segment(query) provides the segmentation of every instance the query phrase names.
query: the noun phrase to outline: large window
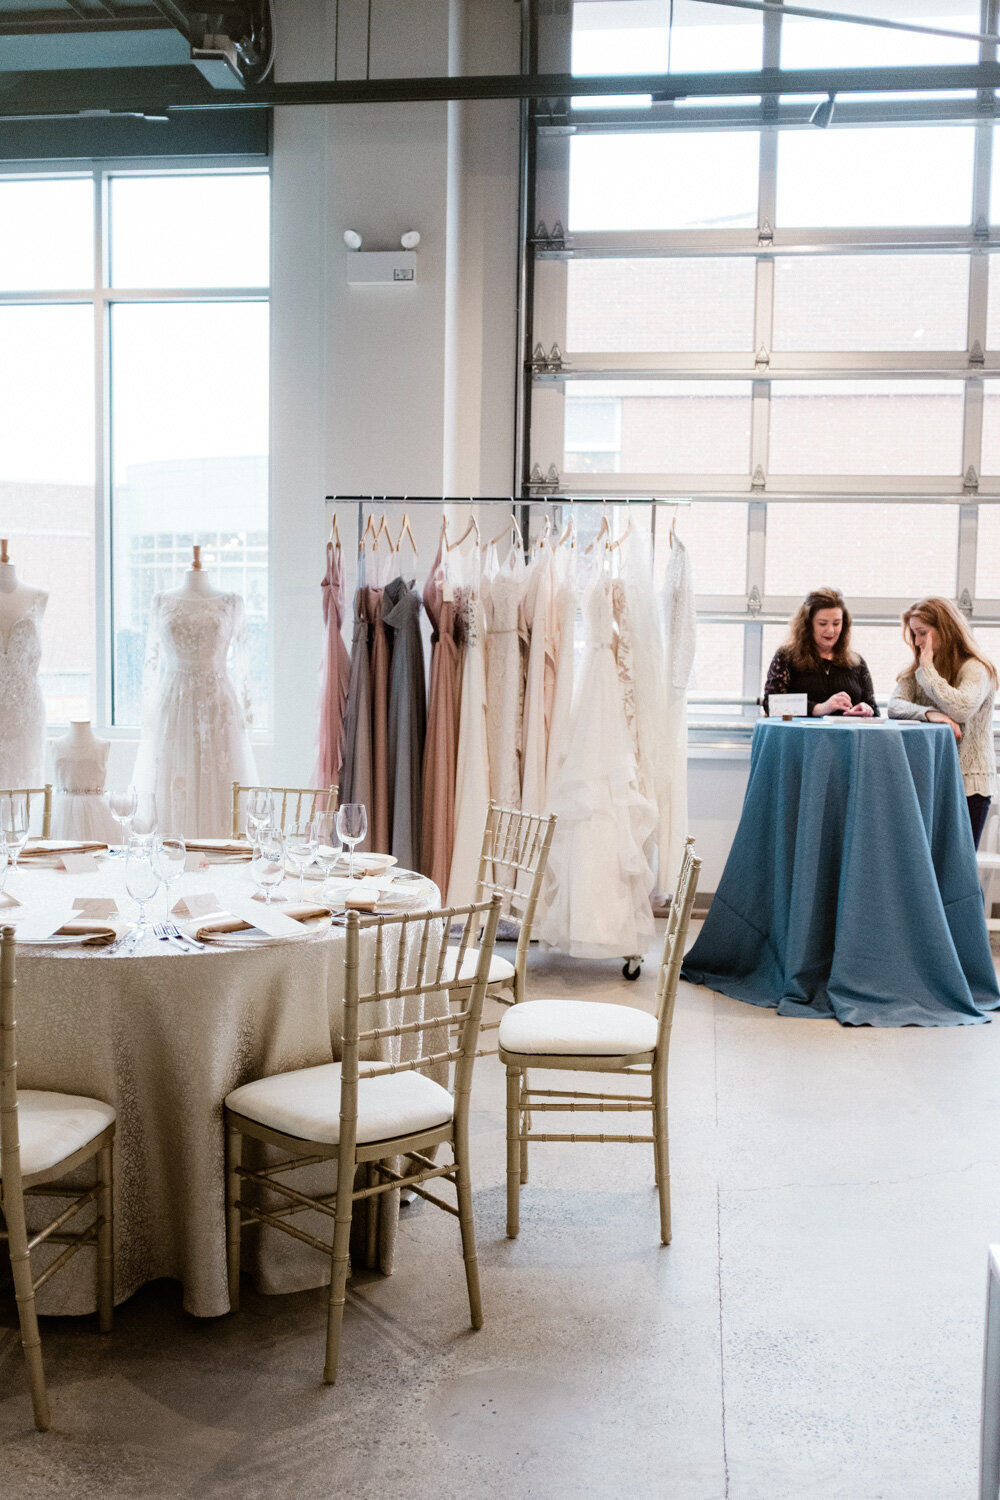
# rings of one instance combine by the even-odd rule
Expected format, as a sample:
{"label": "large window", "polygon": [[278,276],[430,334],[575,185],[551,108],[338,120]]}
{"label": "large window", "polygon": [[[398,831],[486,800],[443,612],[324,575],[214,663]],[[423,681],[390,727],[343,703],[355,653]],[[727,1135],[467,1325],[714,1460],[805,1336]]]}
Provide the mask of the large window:
{"label": "large window", "polygon": [[[898,613],[917,596],[937,592],[956,601],[991,648],[1000,640],[1000,236],[1000,154],[992,121],[975,116],[975,97],[923,93],[841,96],[830,129],[809,127],[813,99],[801,96],[574,101],[561,117],[544,104],[537,114],[533,223],[564,226],[564,234],[535,235],[529,348],[558,352],[535,361],[529,388],[527,469],[539,492],[661,496],[652,524],[661,567],[672,498],[685,502],[676,523],[691,551],[700,614],[692,719],[752,720],[769,660],[791,612],[811,586],[842,587],[855,612],[857,637],[884,700],[903,660]],[[732,11],[695,0],[575,0],[565,26],[565,54],[578,74],[689,71],[976,62],[979,43],[788,15]],[[824,10],[973,32],[990,30],[992,10],[978,0],[833,0]],[[555,60],[558,23],[547,21],[546,44]]]}
{"label": "large window", "polygon": [[268,713],[267,547],[269,180],[265,171],[228,165],[225,169],[112,168],[0,177],[0,515],[0,526],[20,577],[50,593],[43,626],[42,682],[50,724],[82,716],[131,729],[139,723],[148,606],[155,591],[180,584],[197,542],[216,587],[241,592],[247,604],[255,727],[266,725]]}

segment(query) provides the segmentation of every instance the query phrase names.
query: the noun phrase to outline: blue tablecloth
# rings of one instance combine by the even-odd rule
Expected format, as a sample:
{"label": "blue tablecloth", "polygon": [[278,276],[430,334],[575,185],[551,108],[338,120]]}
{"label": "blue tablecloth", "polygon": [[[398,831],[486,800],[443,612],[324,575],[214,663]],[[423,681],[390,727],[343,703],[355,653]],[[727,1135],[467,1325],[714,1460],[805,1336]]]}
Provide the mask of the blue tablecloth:
{"label": "blue tablecloth", "polygon": [[831,719],[760,723],[755,727],[748,787],[735,840],[703,930],[684,960],[684,978],[787,1016],[835,1017],[843,1023],[881,1026],[974,1024],[1000,1004],[978,878],[973,840],[953,734],[946,725],[870,723]]}

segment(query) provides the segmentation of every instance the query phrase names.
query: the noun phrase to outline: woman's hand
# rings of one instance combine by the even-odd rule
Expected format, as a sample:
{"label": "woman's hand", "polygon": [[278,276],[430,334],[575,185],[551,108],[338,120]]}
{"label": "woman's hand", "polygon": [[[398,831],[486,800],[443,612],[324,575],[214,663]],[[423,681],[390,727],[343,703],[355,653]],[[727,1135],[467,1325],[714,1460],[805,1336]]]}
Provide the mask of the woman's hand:
{"label": "woman's hand", "polygon": [[929,710],[925,716],[927,722],[941,723],[949,726],[955,735],[956,742],[960,742],[962,738],[962,729],[958,723],[943,713],[935,710]]}
{"label": "woman's hand", "polygon": [[934,630],[928,629],[920,642],[920,665],[926,667],[933,667],[934,653],[936,639]]}
{"label": "woman's hand", "polygon": [[873,717],[873,710],[867,702],[859,702],[846,711],[847,715],[867,718],[868,717]]}
{"label": "woman's hand", "polygon": [[813,710],[813,716],[823,716],[837,712],[850,712],[852,708],[852,702],[849,694],[845,692],[838,692],[823,702],[816,704]]}

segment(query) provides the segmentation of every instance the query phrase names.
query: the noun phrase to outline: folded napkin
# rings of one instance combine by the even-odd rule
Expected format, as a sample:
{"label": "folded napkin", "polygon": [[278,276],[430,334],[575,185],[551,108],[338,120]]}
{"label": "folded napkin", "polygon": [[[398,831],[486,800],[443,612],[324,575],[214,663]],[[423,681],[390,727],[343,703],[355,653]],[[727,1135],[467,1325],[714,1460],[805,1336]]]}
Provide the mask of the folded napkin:
{"label": "folded napkin", "polygon": [[338,877],[329,883],[326,889],[332,902],[339,908],[369,912],[374,911],[379,900],[387,886],[389,878],[380,870],[378,877],[370,877],[359,880]]}
{"label": "folded napkin", "polygon": [[[254,930],[253,924],[239,917],[229,914],[223,914],[204,923],[197,929],[195,936],[197,940],[221,934],[246,932]],[[283,914],[307,926],[329,924],[330,908],[310,903],[283,903],[280,909]]]}
{"label": "folded napkin", "polygon": [[185,841],[187,850],[194,852],[213,853],[229,855],[243,855],[249,860],[252,856],[252,847],[246,840],[217,839],[189,839]]}
{"label": "folded napkin", "polygon": [[49,858],[63,854],[84,853],[106,853],[109,845],[105,842],[89,842],[85,841],[69,842],[39,839],[31,841],[20,854],[20,862],[29,861],[34,858]]}
{"label": "folded napkin", "polygon": [[[354,879],[360,879],[382,875],[396,863],[395,858],[388,861],[385,856],[374,855],[369,859],[362,852],[354,857]],[[338,878],[347,876],[349,868],[349,861],[342,857],[336,862],[335,869]]]}
{"label": "folded napkin", "polygon": [[81,946],[107,946],[114,942],[119,934],[112,924],[94,919],[79,918],[64,923],[53,936],[80,936]]}

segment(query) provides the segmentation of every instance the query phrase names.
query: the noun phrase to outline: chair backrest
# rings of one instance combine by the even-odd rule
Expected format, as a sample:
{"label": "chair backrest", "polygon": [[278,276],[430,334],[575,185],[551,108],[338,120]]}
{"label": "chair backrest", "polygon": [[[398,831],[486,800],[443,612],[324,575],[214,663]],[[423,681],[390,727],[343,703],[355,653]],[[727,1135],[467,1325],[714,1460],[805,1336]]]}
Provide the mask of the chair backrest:
{"label": "chair backrest", "polygon": [[[348,913],[344,1008],[341,1041],[341,1149],[353,1151],[357,1109],[357,1079],[455,1065],[453,1083],[456,1106],[467,1104],[500,908],[499,896],[490,901],[455,908],[363,917],[356,912]],[[359,1011],[362,1005],[414,1000],[448,990],[442,974],[449,959],[449,935],[453,923],[463,922],[458,957],[459,967],[479,944],[475,982],[458,1000],[461,1009],[404,1022],[360,1030]],[[446,1048],[409,1060],[361,1061],[361,1050],[367,1043],[382,1048],[406,1036],[418,1037],[424,1031],[443,1031],[448,1039]],[[362,937],[374,930],[374,983],[363,988],[360,982],[360,957]],[[459,1027],[459,1039],[453,1044],[450,1032]]]}
{"label": "chair backrest", "polygon": [[501,899],[500,918],[512,918],[520,923],[517,953],[517,965],[526,957],[556,822],[555,815],[528,814],[490,802],[486,820],[477,881],[476,899],[481,902],[497,894]]}
{"label": "chair backrest", "polygon": [[232,821],[232,838],[238,838],[243,831],[241,813],[245,803],[245,797],[251,791],[270,790],[273,795],[280,826],[284,832],[290,825],[306,821],[323,812],[336,809],[338,789],[336,784],[324,788],[273,786],[254,786],[233,782]]}
{"label": "chair backrest", "polygon": [[38,803],[41,799],[42,808],[40,837],[50,838],[53,787],[50,783],[40,787],[0,788],[0,799],[14,795],[24,795],[27,799],[29,821],[33,815],[33,811],[37,813]]}
{"label": "chair backrest", "polygon": [[0,932],[0,1175],[5,1213],[9,1216],[11,1206],[21,1202],[21,1178],[17,1107],[15,1000],[15,929],[9,925]]}
{"label": "chair backrest", "polygon": [[658,1024],[658,1048],[664,1050],[668,1048],[680,971],[682,966],[687,936],[702,861],[694,855],[694,839],[689,837],[686,841],[682,863],[670,907],[656,994],[656,1013]]}

